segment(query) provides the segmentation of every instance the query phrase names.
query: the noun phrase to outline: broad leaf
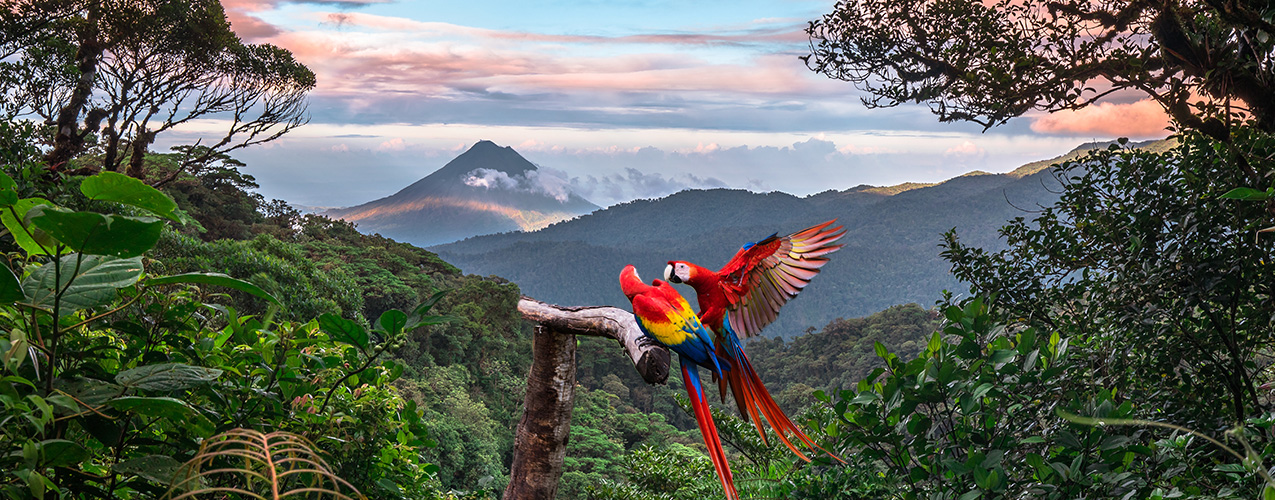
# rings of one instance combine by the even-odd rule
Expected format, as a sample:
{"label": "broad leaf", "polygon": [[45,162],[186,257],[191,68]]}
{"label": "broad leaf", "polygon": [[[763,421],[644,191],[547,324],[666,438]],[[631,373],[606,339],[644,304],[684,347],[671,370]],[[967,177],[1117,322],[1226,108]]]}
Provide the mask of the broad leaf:
{"label": "broad leaf", "polygon": [[353,321],[345,319],[330,313],[325,313],[319,317],[319,324],[322,329],[327,332],[332,340],[346,343],[364,349],[368,348],[369,342],[369,335],[362,326]]}
{"label": "broad leaf", "polygon": [[165,194],[137,179],[114,172],[106,171],[84,179],[81,185],[81,192],[91,199],[117,202],[144,209],[159,216],[175,221],[180,221],[175,213],[177,206],[175,202]]}
{"label": "broad leaf", "polygon": [[384,312],[379,318],[378,323],[382,331],[390,335],[394,335],[402,332],[407,323],[408,316],[400,310],[391,309]]}
{"label": "broad leaf", "polygon": [[17,277],[7,265],[0,265],[4,269],[0,271],[0,302],[8,303],[22,300],[25,296],[22,291],[21,284]]}
{"label": "broad leaf", "polygon": [[73,250],[88,254],[132,257],[140,255],[154,246],[158,240],[164,224],[159,220],[149,217],[133,217],[105,215],[94,212],[75,212],[59,209],[46,209],[40,214],[31,218],[32,225],[44,231]]}
{"label": "broad leaf", "polygon": [[0,171],[0,207],[8,207],[17,203],[18,199],[18,195],[14,189],[16,185],[14,181],[6,174]]}
{"label": "broad leaf", "polygon": [[[127,259],[90,255],[68,254],[35,270],[22,283],[23,292],[29,304],[52,310],[58,289],[67,288],[61,298],[61,314],[66,315],[76,311],[110,303],[116,296],[118,289],[130,286],[137,282],[143,273],[140,256]],[[59,266],[61,275],[55,286],[55,270]],[[82,257],[77,275],[75,262]]]}
{"label": "broad leaf", "polygon": [[84,446],[68,440],[58,439],[52,439],[39,442],[40,456],[42,465],[48,467],[62,467],[74,465],[86,460],[89,456],[89,452]]}
{"label": "broad leaf", "polygon": [[186,469],[181,479],[174,478],[182,468],[182,463],[166,455],[149,455],[130,459],[111,466],[112,471],[118,474],[135,475],[162,485],[168,485],[190,477],[194,475],[194,469]]}
{"label": "broad leaf", "polygon": [[[23,222],[31,208],[38,206],[51,206],[52,203],[41,198],[26,198],[19,201],[11,207],[0,208],[0,221],[13,236],[16,243],[29,255],[45,255],[49,254],[32,237],[31,233],[38,230],[34,228],[27,228]],[[52,251],[52,247],[47,248]]]}
{"label": "broad leaf", "polygon": [[164,363],[139,367],[123,371],[116,375],[115,380],[118,384],[131,388],[158,391],[169,391],[182,389],[206,383],[214,380],[222,374],[223,370],[188,365],[180,363]]}
{"label": "broad leaf", "polygon": [[200,284],[208,284],[227,287],[254,295],[275,305],[282,307],[281,303],[269,293],[257,286],[247,281],[237,279],[221,273],[187,273],[183,274],[147,279],[146,284],[152,286],[183,283]]}
{"label": "broad leaf", "polygon": [[183,401],[178,399],[167,397],[148,397],[126,396],[110,400],[107,404],[118,411],[137,413],[142,415],[166,418],[175,422],[182,421],[194,414],[194,410]]}
{"label": "broad leaf", "polygon": [[[77,377],[70,379],[57,379],[54,383],[54,389],[71,396],[83,405],[90,405],[95,408],[102,406],[109,400],[120,395],[124,392],[124,387],[108,382],[95,379]],[[81,406],[81,412],[88,409]]]}

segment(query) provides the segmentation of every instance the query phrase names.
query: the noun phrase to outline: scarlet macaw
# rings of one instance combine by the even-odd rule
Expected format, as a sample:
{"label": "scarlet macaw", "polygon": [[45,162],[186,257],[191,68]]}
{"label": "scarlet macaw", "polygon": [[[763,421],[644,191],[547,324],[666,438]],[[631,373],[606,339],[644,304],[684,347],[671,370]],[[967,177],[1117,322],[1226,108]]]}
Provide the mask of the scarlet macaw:
{"label": "scarlet macaw", "polygon": [[826,255],[840,249],[843,245],[833,244],[845,234],[842,226],[830,228],[835,219],[783,237],[774,234],[760,241],[744,245],[722,269],[716,272],[689,262],[669,261],[665,271],[665,280],[689,285],[696,290],[702,322],[715,333],[716,357],[727,365],[720,387],[722,401],[729,386],[743,417],[753,422],[765,442],[766,436],[757,413],[763,414],[782,442],[803,460],[810,461],[786,436],[789,432],[811,448],[826,452],[798,428],[776,404],[751,365],[739,339],[755,336],[776,318],[780,307],[800,292],[828,261]]}
{"label": "scarlet macaw", "polygon": [[669,284],[657,279],[650,285],[644,284],[631,264],[622,270],[619,278],[622,290],[632,304],[633,311],[642,332],[678,354],[688,396],[711,459],[726,494],[728,500],[739,500],[733,482],[733,477],[707,403],[698,372],[699,367],[707,368],[716,379],[721,376],[724,369],[716,354],[712,336],[691,309],[688,302]]}

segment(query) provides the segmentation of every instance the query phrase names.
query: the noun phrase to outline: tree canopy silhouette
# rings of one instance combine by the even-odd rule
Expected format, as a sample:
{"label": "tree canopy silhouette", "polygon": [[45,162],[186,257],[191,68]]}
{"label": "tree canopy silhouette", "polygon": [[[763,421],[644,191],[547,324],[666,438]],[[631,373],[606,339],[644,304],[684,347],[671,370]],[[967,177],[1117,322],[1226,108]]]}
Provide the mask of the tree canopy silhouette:
{"label": "tree canopy silhouette", "polygon": [[1212,0],[1123,1],[1099,0],[849,0],[838,3],[833,12],[808,25],[812,53],[804,58],[810,69],[833,78],[851,82],[869,94],[863,101],[868,107],[888,107],[907,102],[926,103],[942,121],[971,121],[990,128],[1032,110],[1054,111],[1081,108],[1105,97],[1129,91],[1145,94],[1163,106],[1181,126],[1198,130],[1225,142],[1237,113],[1248,113],[1263,130],[1275,130],[1275,76],[1271,69],[1275,50],[1275,8],[1265,3]]}
{"label": "tree canopy silhouette", "polygon": [[[216,155],[278,137],[306,121],[305,95],[315,86],[315,75],[284,49],[269,44],[244,44],[231,30],[220,2],[213,0],[0,0],[0,101],[6,118],[33,116],[54,127],[46,160],[53,170],[68,170],[71,159],[92,152],[95,159],[82,165],[114,171],[125,165],[130,176],[145,177],[144,158],[156,135],[197,119],[220,118],[221,135],[200,139],[200,148],[186,148],[189,156],[178,165],[183,169],[202,163]],[[171,181],[181,169],[151,181],[156,184]]]}

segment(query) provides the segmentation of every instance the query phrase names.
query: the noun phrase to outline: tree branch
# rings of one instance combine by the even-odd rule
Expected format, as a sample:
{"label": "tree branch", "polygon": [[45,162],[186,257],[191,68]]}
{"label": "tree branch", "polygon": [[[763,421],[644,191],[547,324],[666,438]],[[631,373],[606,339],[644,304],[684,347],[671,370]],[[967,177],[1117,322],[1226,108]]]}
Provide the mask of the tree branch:
{"label": "tree branch", "polygon": [[664,384],[667,379],[671,360],[669,351],[642,333],[632,313],[615,307],[602,306],[569,307],[550,304],[525,296],[518,302],[518,309],[524,318],[559,333],[611,338],[619,342],[645,381],[652,384]]}
{"label": "tree branch", "polygon": [[665,383],[669,372],[670,354],[666,348],[656,343],[642,333],[632,313],[613,307],[594,306],[584,307],[566,307],[549,304],[524,296],[518,302],[518,309],[524,319],[537,323],[533,339],[532,363],[529,371],[524,399],[524,412],[516,430],[510,479],[502,498],[522,500],[554,500],[562,473],[574,400],[576,364],[576,335],[607,337],[616,340],[627,353],[637,370],[649,384]]}

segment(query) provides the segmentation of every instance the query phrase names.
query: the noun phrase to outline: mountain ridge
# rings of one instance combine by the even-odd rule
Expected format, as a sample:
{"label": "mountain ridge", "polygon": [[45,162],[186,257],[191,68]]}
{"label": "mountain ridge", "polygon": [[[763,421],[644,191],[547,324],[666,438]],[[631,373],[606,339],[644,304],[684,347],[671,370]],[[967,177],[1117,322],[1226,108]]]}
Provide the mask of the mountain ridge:
{"label": "mountain ridge", "polygon": [[[1048,169],[1029,164],[1011,173],[960,176],[932,185],[915,184],[896,190],[861,186],[840,191],[830,190],[802,197],[780,192],[760,193],[729,189],[685,190],[663,198],[622,203],[532,232],[485,235],[429,248],[445,260],[470,273],[499,275],[519,284],[525,294],[561,305],[599,305],[628,306],[615,280],[624,264],[634,264],[646,278],[659,277],[667,260],[688,260],[716,270],[743,245],[773,233],[788,234],[833,218],[848,228],[840,249],[805,291],[785,307],[774,324],[763,335],[790,338],[835,319],[862,316],[902,303],[932,304],[944,289],[960,294],[967,290],[948,272],[949,266],[939,255],[941,235],[954,227],[962,241],[988,249],[1003,248],[998,231],[1011,217],[1030,217],[1029,210],[1056,202],[1061,185]],[[1083,152],[1073,151],[1052,160],[1053,164]],[[679,286],[679,291],[694,301],[692,289]]]}
{"label": "mountain ridge", "polygon": [[470,236],[516,230],[534,230],[552,223],[594,211],[600,208],[572,191],[565,182],[542,175],[537,167],[508,146],[503,147],[481,139],[463,153],[440,168],[389,196],[351,207],[327,210],[322,214],[356,223],[362,232],[375,233],[423,247],[457,240]]}

